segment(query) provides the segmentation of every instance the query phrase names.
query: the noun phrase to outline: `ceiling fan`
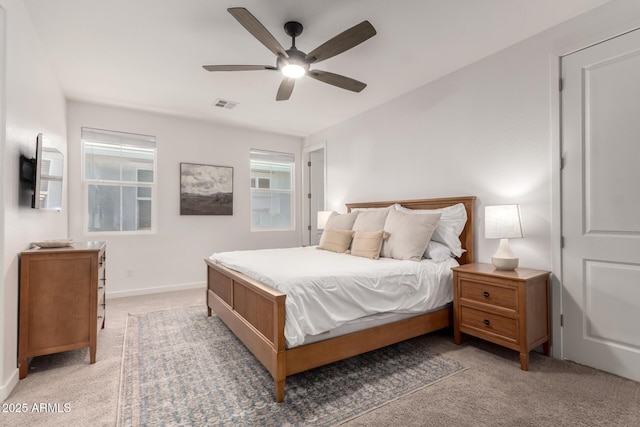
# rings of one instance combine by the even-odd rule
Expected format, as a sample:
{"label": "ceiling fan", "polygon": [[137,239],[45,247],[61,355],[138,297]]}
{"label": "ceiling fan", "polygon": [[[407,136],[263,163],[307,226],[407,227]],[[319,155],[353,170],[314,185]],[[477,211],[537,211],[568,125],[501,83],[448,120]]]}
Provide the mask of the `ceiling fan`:
{"label": "ceiling fan", "polygon": [[292,47],[286,51],[269,31],[245,8],[238,7],[226,9],[232,16],[259,41],[277,56],[276,66],[262,65],[206,65],[202,67],[209,71],[229,71],[272,70],[282,72],[283,78],[277,93],[276,100],[281,101],[289,99],[293,90],[296,79],[305,75],[337,87],[355,92],[361,92],[367,84],[348,77],[321,70],[310,69],[311,65],[330,58],[350,49],[367,40],[376,34],[375,28],[366,20],[350,28],[334,37],[307,54],[297,49],[295,45],[295,39],[303,32],[303,26],[299,22],[291,21],[285,23],[284,28],[286,34],[292,37]]}

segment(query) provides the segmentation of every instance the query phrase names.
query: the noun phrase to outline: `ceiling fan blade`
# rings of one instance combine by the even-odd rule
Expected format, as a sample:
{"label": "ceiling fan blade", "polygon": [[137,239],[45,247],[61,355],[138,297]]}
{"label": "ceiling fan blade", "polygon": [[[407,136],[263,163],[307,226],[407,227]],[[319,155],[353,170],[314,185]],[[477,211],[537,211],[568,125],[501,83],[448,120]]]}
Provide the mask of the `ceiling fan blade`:
{"label": "ceiling fan blade", "polygon": [[341,53],[356,46],[361,43],[376,35],[376,29],[366,20],[339,34],[318,47],[306,55],[305,62],[312,63],[316,63],[325,60]]}
{"label": "ceiling fan blade", "polygon": [[277,68],[272,66],[260,65],[204,65],[203,68],[208,71],[240,71],[261,70],[277,70]]}
{"label": "ceiling fan blade", "polygon": [[230,14],[261,43],[276,55],[288,58],[288,55],[285,50],[281,45],[267,29],[245,8],[239,7],[227,9]]}
{"label": "ceiling fan blade", "polygon": [[348,90],[355,92],[359,92],[363,90],[367,85],[364,83],[351,78],[325,71],[317,70],[312,70],[306,73],[310,77],[328,84]]}
{"label": "ceiling fan blade", "polygon": [[295,79],[291,78],[285,77],[282,81],[277,93],[276,101],[283,101],[289,99],[293,90],[295,83]]}

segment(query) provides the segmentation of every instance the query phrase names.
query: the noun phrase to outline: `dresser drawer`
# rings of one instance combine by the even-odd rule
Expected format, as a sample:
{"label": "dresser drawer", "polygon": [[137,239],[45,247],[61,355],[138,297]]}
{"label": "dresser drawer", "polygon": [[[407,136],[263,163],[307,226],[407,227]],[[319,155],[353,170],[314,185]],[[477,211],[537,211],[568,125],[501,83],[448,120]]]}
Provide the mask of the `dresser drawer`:
{"label": "dresser drawer", "polygon": [[103,251],[99,259],[98,283],[98,303],[103,304],[104,302],[104,296],[106,292],[106,266],[105,255]]}
{"label": "dresser drawer", "polygon": [[98,305],[105,305],[105,287],[104,282],[99,280],[98,285],[98,297],[97,299]]}
{"label": "dresser drawer", "polygon": [[97,314],[97,328],[99,331],[102,327],[103,328],[105,316],[105,304],[100,304],[98,305]]}
{"label": "dresser drawer", "polygon": [[460,278],[459,285],[460,299],[480,302],[517,311],[517,288],[510,286],[498,286],[473,280],[469,280],[465,278]]}
{"label": "dresser drawer", "polygon": [[106,247],[99,255],[98,264],[99,268],[98,279],[98,293],[97,324],[97,329],[99,330],[104,327],[105,320],[106,304]]}
{"label": "dresser drawer", "polygon": [[99,275],[100,279],[105,277],[106,265],[106,251],[104,250],[100,252],[98,259],[98,265]]}
{"label": "dresser drawer", "polygon": [[462,306],[460,309],[460,325],[461,329],[470,328],[476,331],[483,331],[490,334],[499,335],[507,339],[512,342],[517,342],[518,332],[518,322],[516,318],[511,318],[483,311],[468,307]]}

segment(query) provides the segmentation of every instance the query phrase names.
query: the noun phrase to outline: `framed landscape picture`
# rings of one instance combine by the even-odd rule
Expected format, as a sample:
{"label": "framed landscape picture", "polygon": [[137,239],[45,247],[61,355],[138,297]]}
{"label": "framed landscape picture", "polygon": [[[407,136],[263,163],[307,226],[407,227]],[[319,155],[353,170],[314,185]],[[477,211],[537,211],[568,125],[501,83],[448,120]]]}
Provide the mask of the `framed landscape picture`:
{"label": "framed landscape picture", "polygon": [[180,163],[180,215],[233,215],[233,167],[219,166],[188,163]]}

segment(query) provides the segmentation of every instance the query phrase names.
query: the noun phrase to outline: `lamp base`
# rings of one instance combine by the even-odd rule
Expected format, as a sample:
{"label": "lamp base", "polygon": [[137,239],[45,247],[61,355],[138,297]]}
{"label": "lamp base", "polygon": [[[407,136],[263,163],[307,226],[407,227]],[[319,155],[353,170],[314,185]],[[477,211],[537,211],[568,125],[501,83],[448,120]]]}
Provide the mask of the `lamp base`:
{"label": "lamp base", "polygon": [[497,251],[493,254],[492,258],[492,263],[496,269],[501,270],[513,270],[518,267],[519,260],[510,248],[508,239],[501,239],[499,247]]}
{"label": "lamp base", "polygon": [[499,270],[513,270],[518,267],[519,262],[519,258],[500,258],[492,257],[491,259],[494,267]]}

